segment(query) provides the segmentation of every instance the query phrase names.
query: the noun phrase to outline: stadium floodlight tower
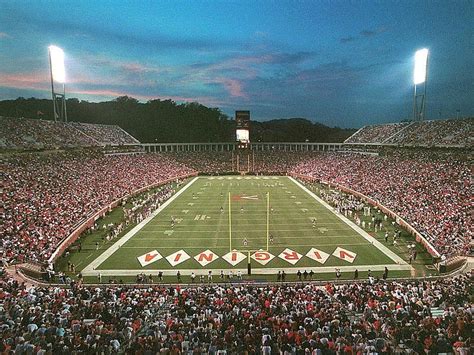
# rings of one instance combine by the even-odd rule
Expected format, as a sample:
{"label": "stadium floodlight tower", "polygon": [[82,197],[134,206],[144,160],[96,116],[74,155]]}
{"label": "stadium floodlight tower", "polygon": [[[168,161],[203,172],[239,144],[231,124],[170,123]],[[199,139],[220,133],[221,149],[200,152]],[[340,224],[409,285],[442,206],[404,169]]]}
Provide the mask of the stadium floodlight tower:
{"label": "stadium floodlight tower", "polygon": [[[65,77],[64,54],[63,50],[56,46],[52,45],[48,47],[51,78],[52,95],[54,118],[55,121],[59,120],[62,121],[67,122],[67,115],[65,95]],[[62,85],[62,93],[55,90],[55,83]]]}
{"label": "stadium floodlight tower", "polygon": [[[427,76],[428,57],[429,51],[425,48],[419,50],[415,53],[414,78],[414,98],[413,107],[414,121],[421,121],[426,119],[425,113],[426,111],[426,98]],[[417,93],[417,87],[421,86],[420,90]]]}

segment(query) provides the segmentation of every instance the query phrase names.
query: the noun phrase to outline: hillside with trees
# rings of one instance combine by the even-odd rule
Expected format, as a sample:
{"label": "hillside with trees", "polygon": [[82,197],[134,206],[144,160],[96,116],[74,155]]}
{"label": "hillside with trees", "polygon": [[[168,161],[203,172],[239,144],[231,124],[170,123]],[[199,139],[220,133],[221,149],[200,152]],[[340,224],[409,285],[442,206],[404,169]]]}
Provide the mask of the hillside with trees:
{"label": "hillside with trees", "polygon": [[[177,103],[171,100],[151,100],[143,104],[133,97],[123,96],[114,100],[97,103],[93,102],[83,101],[73,98],[67,100],[68,120],[74,122],[109,124],[117,124],[142,142],[228,142],[235,140],[235,122],[218,108],[210,108],[195,102],[189,103]],[[315,142],[341,142],[351,135],[355,130],[349,129],[333,128],[301,118],[279,119],[262,122],[251,121],[251,141],[271,142],[300,142],[304,141]],[[17,98],[19,99],[0,101],[0,116],[19,117],[45,119],[49,120],[53,119],[51,100],[31,98]]]}

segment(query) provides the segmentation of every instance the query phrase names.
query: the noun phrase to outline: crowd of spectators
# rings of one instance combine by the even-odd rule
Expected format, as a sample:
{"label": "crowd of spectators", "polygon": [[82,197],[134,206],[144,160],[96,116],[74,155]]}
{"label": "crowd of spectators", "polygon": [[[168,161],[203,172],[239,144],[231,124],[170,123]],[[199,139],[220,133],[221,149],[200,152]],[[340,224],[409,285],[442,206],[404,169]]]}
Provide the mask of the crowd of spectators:
{"label": "crowd of spectators", "polygon": [[115,145],[136,144],[141,143],[132,136],[116,125],[93,124],[87,123],[72,122],[69,124],[78,130],[84,133],[88,136],[91,137],[101,145]]}
{"label": "crowd of spectators", "polygon": [[[231,284],[224,285],[202,284],[193,287],[156,285],[139,288],[121,285],[111,285],[98,288],[85,286],[68,278],[62,281],[70,284],[70,288],[19,285],[14,279],[3,276],[0,288],[0,353],[39,354],[83,353],[182,354],[206,353],[213,354],[335,354],[454,353],[464,355],[473,352],[472,331],[472,283],[468,276],[434,281],[382,281],[320,286],[312,283],[271,285]],[[108,156],[92,149],[64,152],[10,154],[2,157],[0,177],[3,181],[0,214],[1,256],[4,261],[47,260],[58,245],[84,219],[114,201],[142,188],[197,171],[208,173],[224,173],[236,170],[236,156],[231,152],[187,152]],[[396,151],[387,157],[355,154],[286,152],[254,152],[243,164],[251,163],[250,172],[283,173],[290,171],[356,190],[378,201],[398,214],[419,231],[443,254],[466,253],[474,234],[471,221],[472,179],[470,158],[457,153],[413,152]],[[123,209],[127,223],[135,223],[145,218],[173,193],[172,184],[129,200],[132,206]],[[2,128],[0,145],[24,146],[26,142],[43,142],[43,147],[52,147],[64,142],[59,133],[52,138],[37,128],[4,134]],[[341,212],[364,208],[358,199],[328,191],[322,196]],[[117,225],[110,228],[110,238],[114,238],[125,225]],[[2,119],[13,130],[10,119]]]}
{"label": "crowd of spectators", "polygon": [[[80,221],[109,203],[139,188],[176,176],[196,170],[207,173],[223,173],[232,171],[232,152],[190,152],[113,156],[105,156],[97,152],[70,152],[49,154],[20,154],[8,156],[3,162],[4,190],[5,201],[1,213],[5,223],[0,227],[3,235],[3,252],[9,261],[19,256],[40,260],[47,259],[56,246]],[[334,153],[257,152],[250,159],[257,172],[283,173],[290,171],[341,185],[358,191],[378,201],[398,214],[426,237],[442,255],[457,252],[468,253],[470,239],[474,236],[469,216],[471,183],[470,163],[453,154],[443,155],[430,152],[417,152],[412,155],[398,152],[389,157]],[[15,253],[24,248],[25,253]]]}
{"label": "crowd of spectators", "polygon": [[232,151],[170,152],[169,154],[175,159],[196,170],[206,174],[217,174],[234,173],[239,171],[262,174],[286,174],[295,165],[314,155],[314,153],[310,152],[283,151],[279,150],[263,151],[255,151],[247,150],[242,152]]}
{"label": "crowd of spectators", "polygon": [[382,143],[408,125],[410,123],[405,122],[401,123],[397,123],[376,125],[365,126],[358,131],[347,139],[344,143]]}
{"label": "crowd of spectators", "polygon": [[467,118],[465,119],[437,120],[418,122],[413,123],[406,129],[402,131],[385,142],[386,143],[390,143],[406,145],[439,146],[448,146],[452,145],[457,146],[472,146],[474,142],[473,140],[474,128],[474,118]]}
{"label": "crowd of spectators", "polygon": [[[162,203],[171,197],[175,192],[174,188],[173,183],[169,183],[161,186],[154,191],[148,192],[141,196],[136,197],[132,197],[131,202],[132,206],[129,208],[124,207],[123,209],[125,220],[127,224],[131,223],[135,223],[137,224],[151,215],[154,211],[158,209]],[[182,182],[178,180],[178,186]]]}
{"label": "crowd of spectators", "polygon": [[35,261],[46,261],[60,242],[72,232],[77,225],[87,217],[107,206],[114,201],[134,192],[138,189],[193,172],[193,170],[162,154],[106,156],[94,151],[73,151],[41,154],[26,153],[6,156],[2,162],[1,174],[3,183],[2,200],[3,204],[0,208],[2,223],[0,227],[2,254],[3,260],[10,261],[24,259]]}
{"label": "crowd of spectators", "polygon": [[472,206],[472,165],[470,159],[451,153],[447,154],[422,151],[408,153],[399,151],[388,157],[338,153],[320,154],[295,167],[292,172],[312,177],[318,180],[338,184],[357,191],[381,203],[399,215],[417,230],[442,254],[447,256],[457,253],[468,254],[470,242],[474,235],[471,216]]}
{"label": "crowd of spectators", "polygon": [[65,123],[46,120],[19,118],[10,118],[0,116],[0,148],[7,149],[53,149],[59,147],[74,147],[93,146],[98,144],[95,140],[79,132],[73,127]]}
{"label": "crowd of spectators", "polygon": [[256,151],[250,154],[250,158],[251,164],[250,171],[261,174],[285,174],[289,171],[297,164],[306,160],[310,157],[314,155],[314,153],[308,152],[284,151]]}
{"label": "crowd of spectators", "polygon": [[471,282],[468,276],[462,275],[455,278],[432,281],[378,281],[374,283],[358,282],[342,285],[305,283],[272,285],[201,285],[196,287],[155,285],[137,288],[120,285],[111,285],[100,288],[88,287],[72,282],[70,289],[62,288],[26,287],[11,279],[6,281],[0,290],[1,353],[34,354],[116,353],[121,352],[132,354],[379,354],[436,354],[441,353],[470,354],[473,349],[472,335],[473,317]]}
{"label": "crowd of spectators", "polygon": [[12,118],[0,116],[0,149],[33,150],[46,150],[59,148],[86,147],[108,145],[139,144],[137,140],[116,125],[87,124],[83,123],[68,123],[37,119],[16,118]]}
{"label": "crowd of spectators", "polygon": [[[236,171],[236,156],[230,151],[186,151],[181,152],[171,152],[167,154],[178,161],[193,169],[205,174],[223,174]],[[244,164],[243,161],[239,163]],[[247,164],[246,160],[245,164]]]}
{"label": "crowd of spectators", "polygon": [[441,120],[436,120],[416,122],[407,122],[365,126],[360,130],[346,140],[345,143],[374,143],[395,144],[409,146],[453,146],[472,147],[473,143],[474,122],[474,118]]}

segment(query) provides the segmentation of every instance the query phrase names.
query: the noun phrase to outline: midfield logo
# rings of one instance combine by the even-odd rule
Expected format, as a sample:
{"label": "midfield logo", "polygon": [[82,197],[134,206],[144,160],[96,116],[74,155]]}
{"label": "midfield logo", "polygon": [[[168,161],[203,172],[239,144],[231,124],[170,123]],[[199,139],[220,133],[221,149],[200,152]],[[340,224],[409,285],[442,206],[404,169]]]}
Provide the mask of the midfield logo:
{"label": "midfield logo", "polygon": [[233,201],[252,200],[259,200],[258,195],[233,195],[232,198]]}

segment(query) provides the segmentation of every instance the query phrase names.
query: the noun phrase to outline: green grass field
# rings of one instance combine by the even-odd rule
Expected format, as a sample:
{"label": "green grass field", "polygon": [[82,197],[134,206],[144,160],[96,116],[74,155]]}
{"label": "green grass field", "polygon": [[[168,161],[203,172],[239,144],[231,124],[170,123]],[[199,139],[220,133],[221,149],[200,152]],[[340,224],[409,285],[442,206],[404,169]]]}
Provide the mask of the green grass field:
{"label": "green grass field", "polygon": [[[91,265],[85,271],[91,274],[99,272],[106,274],[112,271],[114,275],[130,275],[140,272],[146,273],[171,270],[174,274],[177,270],[201,272],[225,270],[229,269],[246,271],[248,256],[259,250],[267,250],[267,217],[269,234],[273,236],[273,243],[269,243],[268,251],[274,258],[264,265],[251,258],[252,273],[271,273],[273,269],[286,270],[292,274],[297,269],[312,269],[333,273],[334,268],[341,267],[348,272],[347,267],[365,269],[375,265],[400,266],[384,252],[375,247],[369,237],[365,238],[288,177],[249,177],[231,176],[226,177],[201,177],[188,186],[183,188],[179,196],[127,240],[121,239],[107,251],[112,255],[101,256],[92,270]],[[222,257],[232,250],[240,251],[246,257],[233,266]],[[305,255],[312,247],[330,255],[323,263],[314,260]],[[174,266],[165,257],[179,251],[187,253],[190,258]],[[194,258],[208,249],[214,254],[211,262],[203,266]],[[332,255],[338,247],[356,255],[352,263],[348,262],[352,258],[338,252],[346,261]],[[152,262],[143,267],[137,258],[141,256]],[[286,256],[292,263],[278,256],[288,248]],[[209,261],[209,252],[200,261]],[[159,261],[155,254],[155,250],[163,257]],[[267,209],[267,192],[271,208]],[[409,271],[399,271],[409,275]],[[173,227],[171,220],[176,220]]]}

